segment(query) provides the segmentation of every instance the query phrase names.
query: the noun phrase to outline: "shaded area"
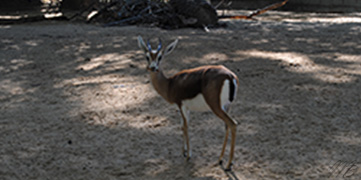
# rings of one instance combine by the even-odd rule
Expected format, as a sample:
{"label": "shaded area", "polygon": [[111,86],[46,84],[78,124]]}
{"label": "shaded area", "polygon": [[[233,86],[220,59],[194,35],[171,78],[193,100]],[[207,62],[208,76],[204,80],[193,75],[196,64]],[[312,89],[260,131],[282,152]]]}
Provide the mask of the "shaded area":
{"label": "shaded area", "polygon": [[[0,26],[0,119],[1,145],[0,174],[3,179],[97,179],[220,179],[225,178],[252,179],[297,179],[310,179],[343,178],[334,173],[332,165],[338,161],[353,162],[359,167],[361,161],[359,152],[361,140],[360,127],[360,88],[361,48],[360,43],[361,31],[359,22],[332,22],[322,21],[312,22],[300,18],[295,21],[280,21],[266,18],[259,21],[226,21],[230,28],[213,30],[209,33],[192,29],[185,29],[174,31],[136,27],[116,28],[103,28],[87,25],[42,23],[29,26]],[[156,42],[159,35],[166,43],[178,37],[180,42],[176,50],[164,60],[164,68],[169,75],[181,69],[207,64],[224,64],[238,75],[241,85],[235,102],[230,113],[239,123],[234,166],[234,176],[228,176],[215,164],[221,149],[224,131],[223,123],[210,113],[192,113],[189,128],[194,158],[187,164],[181,155],[182,138],[179,125],[180,117],[176,109],[165,103],[150,87],[144,58],[137,46],[136,37],[140,34]],[[350,179],[360,179],[361,173],[348,174]],[[355,16],[341,16],[335,18],[350,18]],[[301,17],[300,13],[292,15]]]}

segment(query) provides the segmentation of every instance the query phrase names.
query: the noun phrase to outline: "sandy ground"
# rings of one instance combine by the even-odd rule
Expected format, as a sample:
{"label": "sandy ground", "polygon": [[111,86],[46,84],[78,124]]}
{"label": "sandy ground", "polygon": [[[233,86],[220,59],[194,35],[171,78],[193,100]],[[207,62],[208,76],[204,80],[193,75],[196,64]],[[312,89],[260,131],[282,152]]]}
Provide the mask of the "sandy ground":
{"label": "sandy ground", "polygon": [[[271,12],[259,17],[257,21],[226,21],[228,28],[211,29],[209,33],[196,29],[185,29],[169,31],[146,27],[120,27],[104,28],[92,25],[53,22],[0,26],[0,179],[42,179],[57,180],[72,179],[76,180],[89,179],[183,179],[344,179],[361,179],[361,14],[323,14]],[[228,174],[215,164],[220,153],[224,134],[224,123],[211,113],[191,113],[190,132],[193,156],[187,163],[181,154],[182,144],[182,134],[180,128],[180,116],[176,107],[170,106],[154,92],[145,67],[146,61],[136,42],[137,35],[141,35],[155,43],[160,36],[166,44],[178,37],[179,44],[173,53],[163,61],[163,66],[168,76],[182,69],[211,64],[222,64],[235,72],[240,80],[240,88],[230,114],[239,122],[233,171]]]}

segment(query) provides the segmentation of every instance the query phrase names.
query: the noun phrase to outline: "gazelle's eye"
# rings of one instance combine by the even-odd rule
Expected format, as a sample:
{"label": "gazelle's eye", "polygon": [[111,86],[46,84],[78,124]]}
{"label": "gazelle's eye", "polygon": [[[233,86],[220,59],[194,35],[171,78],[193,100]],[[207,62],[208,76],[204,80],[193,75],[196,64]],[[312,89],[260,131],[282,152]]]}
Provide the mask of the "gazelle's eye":
{"label": "gazelle's eye", "polygon": [[162,59],[162,55],[159,55],[157,60],[160,61]]}
{"label": "gazelle's eye", "polygon": [[147,57],[146,55],[146,59],[149,63],[150,59],[148,56]]}

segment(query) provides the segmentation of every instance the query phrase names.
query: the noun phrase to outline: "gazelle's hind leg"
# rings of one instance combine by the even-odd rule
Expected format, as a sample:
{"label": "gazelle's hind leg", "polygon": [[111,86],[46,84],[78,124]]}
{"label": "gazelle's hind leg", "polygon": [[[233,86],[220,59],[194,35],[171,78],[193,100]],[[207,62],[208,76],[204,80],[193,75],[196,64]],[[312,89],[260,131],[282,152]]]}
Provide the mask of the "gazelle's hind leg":
{"label": "gazelle's hind leg", "polygon": [[226,126],[226,130],[225,137],[223,145],[221,154],[219,158],[219,163],[221,163],[226,147],[228,139],[229,131],[231,135],[231,144],[229,158],[228,162],[225,168],[225,171],[230,171],[234,154],[234,150],[236,137],[236,130],[237,122],[232,119],[221,107],[219,100],[214,101],[208,100],[211,98],[206,98],[208,104],[211,108],[214,114],[224,121]]}
{"label": "gazelle's hind leg", "polygon": [[[229,133],[229,129],[230,129],[227,125],[226,123],[225,125],[225,129],[226,133],[225,134],[225,138],[223,143],[221,155],[220,155],[218,163],[220,164],[218,165],[222,165],[223,161],[222,159],[223,159],[224,154],[228,140]],[[228,105],[224,107],[225,112],[228,113],[230,108],[229,103]]]}
{"label": "gazelle's hind leg", "polygon": [[[236,130],[237,122],[230,118],[227,112],[229,108],[230,103],[231,103],[228,98],[230,97],[230,90],[229,85],[230,81],[228,80],[223,81],[225,82],[220,83],[220,81],[213,81],[208,84],[207,87],[203,93],[204,96],[207,103],[212,110],[214,114],[224,121],[226,126],[226,132],[221,154],[219,158],[219,163],[221,163],[226,147],[228,140],[228,136],[230,131],[231,137],[231,144],[229,158],[228,162],[225,168],[226,171],[230,171],[234,154],[234,150],[236,137]],[[233,97],[235,96],[236,92],[236,88],[235,87]],[[214,94],[219,94],[219,96],[214,96]]]}
{"label": "gazelle's hind leg", "polygon": [[221,110],[222,111],[219,111],[215,112],[216,115],[224,121],[227,127],[226,128],[225,140],[223,144],[222,151],[219,159],[219,163],[223,162],[222,161],[228,138],[229,131],[230,129],[231,137],[231,144],[229,158],[228,162],[225,168],[226,171],[230,171],[234,154],[235,143],[236,137],[236,128],[237,124],[234,120],[229,117],[227,113]]}
{"label": "gazelle's hind leg", "polygon": [[227,125],[225,125],[225,131],[226,129],[225,137],[222,148],[222,151],[218,161],[218,162],[220,166],[223,162],[223,159],[222,161],[226,147],[228,140],[229,133],[229,129]]}

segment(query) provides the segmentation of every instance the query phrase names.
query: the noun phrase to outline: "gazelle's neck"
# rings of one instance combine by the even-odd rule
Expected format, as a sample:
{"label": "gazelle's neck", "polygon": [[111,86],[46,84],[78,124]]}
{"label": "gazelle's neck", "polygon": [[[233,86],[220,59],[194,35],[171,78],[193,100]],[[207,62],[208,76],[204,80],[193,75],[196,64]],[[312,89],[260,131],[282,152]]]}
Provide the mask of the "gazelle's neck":
{"label": "gazelle's neck", "polygon": [[160,68],[158,72],[150,72],[150,74],[151,82],[154,88],[166,101],[170,102],[168,97],[169,83],[170,79],[166,77],[161,69]]}

